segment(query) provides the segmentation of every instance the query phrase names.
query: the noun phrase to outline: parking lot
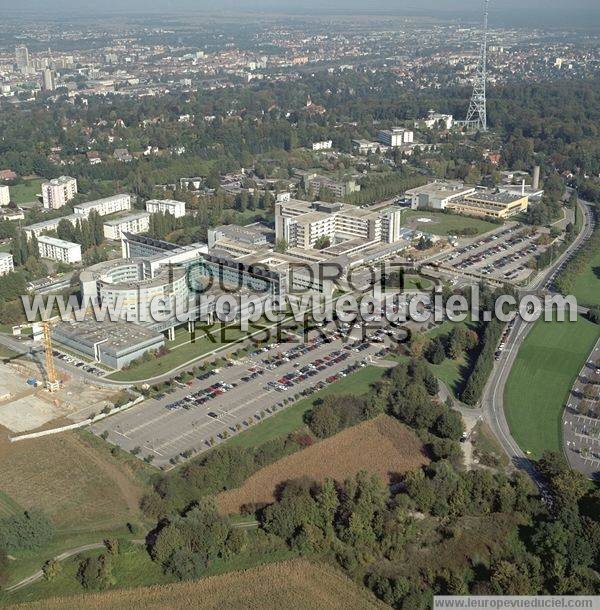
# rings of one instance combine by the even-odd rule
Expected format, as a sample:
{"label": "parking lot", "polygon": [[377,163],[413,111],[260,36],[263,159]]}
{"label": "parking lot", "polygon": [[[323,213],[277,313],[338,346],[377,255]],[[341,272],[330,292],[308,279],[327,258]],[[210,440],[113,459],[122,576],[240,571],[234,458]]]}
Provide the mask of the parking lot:
{"label": "parking lot", "polygon": [[533,233],[528,228],[509,227],[455,250],[448,258],[448,264],[458,271],[474,273],[500,281],[520,282],[528,278],[533,271],[532,261],[548,247],[539,243],[542,234],[538,232]]}
{"label": "parking lot", "polygon": [[328,330],[325,338],[318,332],[311,333],[307,342],[274,344],[257,350],[239,362],[231,362],[220,370],[199,373],[195,378],[185,383],[180,383],[177,390],[148,400],[125,412],[113,416],[92,427],[92,431],[128,451],[134,450],[140,458],[151,456],[155,466],[165,466],[181,458],[205,451],[290,405],[298,398],[308,396],[358,369],[367,365],[372,359],[385,354],[387,337],[385,330],[372,331],[371,340],[362,340],[360,331]]}
{"label": "parking lot", "polygon": [[572,467],[592,478],[600,481],[600,368],[598,364],[600,357],[600,342],[598,342],[594,350],[579,375],[573,387],[563,418],[563,426],[564,440],[567,456]]}
{"label": "parking lot", "polygon": [[54,349],[53,352],[54,357],[66,363],[81,369],[98,377],[103,377],[107,372],[94,365],[80,359],[71,354],[66,353],[59,350]]}

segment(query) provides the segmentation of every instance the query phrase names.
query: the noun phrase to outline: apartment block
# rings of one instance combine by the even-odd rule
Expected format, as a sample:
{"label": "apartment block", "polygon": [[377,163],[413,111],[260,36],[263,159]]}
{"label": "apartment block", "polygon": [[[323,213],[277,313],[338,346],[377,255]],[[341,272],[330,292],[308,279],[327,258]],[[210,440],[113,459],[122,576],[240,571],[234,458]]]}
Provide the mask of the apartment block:
{"label": "apartment block", "polygon": [[67,176],[62,176],[59,178],[51,180],[42,184],[42,195],[44,208],[49,209],[58,209],[64,206],[77,195],[77,179]]}
{"label": "apartment block", "polygon": [[122,240],[123,233],[138,234],[148,232],[150,227],[150,214],[147,212],[141,212],[139,213],[130,215],[105,222],[103,226],[104,231],[104,235],[107,239],[116,240]]}
{"label": "apartment block", "polygon": [[67,263],[74,263],[81,262],[82,258],[81,249],[81,245],[45,235],[41,235],[38,239],[38,246],[40,257]]}
{"label": "apartment block", "polygon": [[175,218],[179,218],[185,216],[186,212],[185,202],[173,200],[148,200],[146,203],[146,211],[150,213],[171,213]]}
{"label": "apartment block", "polygon": [[0,206],[7,206],[10,202],[10,190],[8,186],[0,185]]}
{"label": "apartment block", "polygon": [[92,210],[96,211],[101,216],[105,216],[119,212],[131,210],[131,196],[128,194],[118,194],[113,196],[80,204],[74,205],[74,213],[87,219]]}
{"label": "apartment block", "polygon": [[13,255],[9,253],[4,252],[0,252],[0,276],[6,275],[14,271]]}
{"label": "apartment block", "polygon": [[414,131],[398,127],[396,127],[389,130],[380,130],[378,136],[378,141],[385,146],[394,147],[399,147],[408,144],[412,144],[414,141]]}

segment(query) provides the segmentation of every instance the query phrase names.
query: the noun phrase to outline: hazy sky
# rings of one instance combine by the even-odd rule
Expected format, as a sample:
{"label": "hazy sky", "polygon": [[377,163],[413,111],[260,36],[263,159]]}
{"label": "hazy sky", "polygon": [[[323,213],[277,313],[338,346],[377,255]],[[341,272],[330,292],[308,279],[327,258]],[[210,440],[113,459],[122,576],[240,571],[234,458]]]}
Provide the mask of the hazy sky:
{"label": "hazy sky", "polygon": [[[0,0],[0,9],[14,15],[15,11],[54,13],[67,11],[80,14],[87,12],[93,13],[134,12],[140,11],[144,13],[162,11],[166,14],[182,11],[252,11],[261,12],[266,11],[302,13],[313,15],[319,12],[341,11],[346,12],[393,12],[401,14],[428,14],[446,17],[454,13],[462,17],[471,10],[475,14],[481,11],[482,0],[100,0],[18,0]],[[490,14],[498,17],[497,21],[518,23],[522,18],[524,23],[555,24],[579,24],[600,28],[600,0],[490,0]]]}

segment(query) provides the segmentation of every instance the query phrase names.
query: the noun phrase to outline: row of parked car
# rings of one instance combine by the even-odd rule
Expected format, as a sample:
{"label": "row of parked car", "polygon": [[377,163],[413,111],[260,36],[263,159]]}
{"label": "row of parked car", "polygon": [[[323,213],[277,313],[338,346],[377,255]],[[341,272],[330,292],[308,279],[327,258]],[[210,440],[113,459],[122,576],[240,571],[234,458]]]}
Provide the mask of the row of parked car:
{"label": "row of parked car", "polygon": [[192,408],[201,406],[218,396],[234,388],[238,384],[232,384],[221,381],[217,381],[213,385],[209,387],[190,394],[175,402],[166,405],[167,410],[176,410],[182,408],[188,410]]}
{"label": "row of parked car", "polygon": [[100,377],[105,375],[105,371],[101,370],[96,367],[81,360],[69,354],[53,350],[53,355],[57,358],[71,365],[81,369],[89,373]]}
{"label": "row of parked car", "polygon": [[513,317],[508,324],[504,331],[498,346],[497,352],[496,350],[495,354],[495,360],[499,359],[506,345],[506,341],[516,321],[516,317]]}

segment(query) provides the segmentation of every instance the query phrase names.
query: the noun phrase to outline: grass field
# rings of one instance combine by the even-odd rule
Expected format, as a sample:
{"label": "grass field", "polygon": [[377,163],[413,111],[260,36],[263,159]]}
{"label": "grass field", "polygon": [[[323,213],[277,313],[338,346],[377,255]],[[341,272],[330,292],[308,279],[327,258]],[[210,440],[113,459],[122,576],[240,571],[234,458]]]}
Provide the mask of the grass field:
{"label": "grass field", "polygon": [[225,514],[239,513],[245,505],[257,506],[274,502],[277,487],[283,482],[304,477],[319,481],[329,478],[341,482],[363,470],[378,475],[387,483],[396,483],[402,474],[419,468],[429,462],[423,446],[414,432],[390,416],[382,415],[372,420],[356,425],[265,467],[254,474],[239,488],[220,493],[217,497],[218,508]]}
{"label": "grass field", "polygon": [[10,196],[12,201],[18,205],[31,202],[37,200],[37,195],[41,195],[41,185],[44,180],[35,178],[26,180],[15,186],[10,186]]}
{"label": "grass field", "polygon": [[492,467],[508,467],[509,463],[509,459],[491,430],[487,424],[483,422],[478,422],[473,431],[471,439],[474,447],[474,454],[478,459],[480,464]]}
{"label": "grass field", "polygon": [[[499,228],[498,224],[475,218],[448,213],[413,210],[408,210],[403,213],[403,221],[407,226],[426,232],[442,236],[452,235],[461,230],[470,229],[474,231],[474,234],[481,234]],[[432,222],[417,222],[422,218],[428,218]]]}
{"label": "grass field", "polygon": [[52,519],[58,529],[65,531],[106,528],[122,525],[136,517],[140,486],[118,462],[100,455],[87,445],[72,432],[59,435],[11,444],[5,439],[0,446],[0,479],[3,491],[24,508],[38,507],[45,511]]}
{"label": "grass field", "polygon": [[505,388],[504,399],[506,416],[512,434],[522,450],[537,458],[546,450],[559,451],[562,445],[561,416],[574,381],[600,334],[600,327],[581,318],[575,323],[538,321],[528,335],[520,349]]}
{"label": "grass field", "polygon": [[22,507],[9,496],[5,492],[0,491],[0,518],[10,516],[18,513],[22,511]]}
{"label": "grass field", "polygon": [[332,384],[308,398],[301,400],[243,433],[236,436],[227,442],[229,446],[255,447],[266,442],[289,434],[304,427],[304,414],[313,407],[316,400],[335,394],[344,394],[363,395],[369,391],[369,387],[383,376],[385,369],[376,367],[367,367]]}
{"label": "grass field", "polygon": [[574,285],[572,293],[577,299],[578,303],[584,305],[600,305],[600,252],[597,252],[591,260],[589,265],[585,271],[575,279]]}
{"label": "grass field", "polygon": [[304,559],[296,559],[237,572],[182,583],[118,591],[112,591],[72,597],[50,599],[39,602],[14,606],[14,608],[48,610],[120,610],[124,608],[154,610],[181,608],[201,608],[205,610],[230,609],[259,610],[279,610],[284,607],[296,610],[312,610],[317,607],[323,610],[375,609],[389,608],[378,601],[366,590],[330,566],[314,564]]}

